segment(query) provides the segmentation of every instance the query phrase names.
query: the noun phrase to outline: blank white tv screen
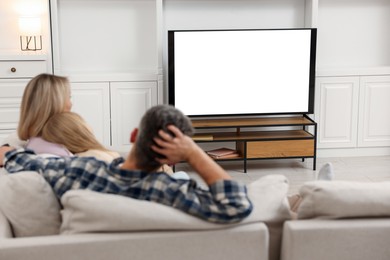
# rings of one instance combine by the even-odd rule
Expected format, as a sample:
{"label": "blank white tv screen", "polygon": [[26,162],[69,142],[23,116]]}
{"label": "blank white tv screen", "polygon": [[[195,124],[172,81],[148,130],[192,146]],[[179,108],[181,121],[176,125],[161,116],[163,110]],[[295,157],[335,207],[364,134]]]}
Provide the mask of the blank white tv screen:
{"label": "blank white tv screen", "polygon": [[171,31],[169,38],[169,65],[170,69],[169,88],[170,103],[181,110],[185,114],[191,116],[249,115],[262,114],[312,113],[313,105],[310,96],[310,91],[314,91],[314,77],[313,58],[311,29],[286,29],[282,30],[243,30],[221,31]]}

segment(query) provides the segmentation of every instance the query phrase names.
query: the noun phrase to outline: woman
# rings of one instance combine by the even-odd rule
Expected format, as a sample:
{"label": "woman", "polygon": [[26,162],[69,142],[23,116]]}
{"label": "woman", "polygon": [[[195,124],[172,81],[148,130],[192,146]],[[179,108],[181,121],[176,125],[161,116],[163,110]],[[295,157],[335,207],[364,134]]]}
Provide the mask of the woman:
{"label": "woman", "polygon": [[18,135],[21,140],[29,140],[32,138],[41,136],[43,126],[44,126],[49,118],[58,113],[66,111],[70,111],[72,106],[70,84],[67,78],[48,74],[41,74],[30,80],[25,89],[22,99],[19,123],[17,130]]}
{"label": "woman", "polygon": [[[104,150],[104,153],[109,151],[102,146],[96,139],[86,125],[86,123],[79,116],[73,115],[72,118],[76,122],[69,122],[68,118],[66,119],[69,126],[73,127],[74,131],[72,136],[69,131],[65,134],[60,135],[66,129],[63,127],[57,130],[57,137],[54,142],[49,140],[55,140],[52,138],[46,139],[50,134],[49,128],[45,125],[55,116],[65,112],[70,112],[72,107],[71,98],[71,90],[69,80],[65,77],[48,74],[40,74],[30,80],[24,91],[22,99],[19,124],[17,131],[18,136],[21,141],[26,141],[23,146],[30,149],[34,150],[37,154],[49,156],[72,156],[76,153],[85,152],[90,149],[96,150],[96,156],[99,156],[97,150]],[[106,161],[111,161],[113,156],[117,157],[119,154],[112,152],[112,155],[103,157]],[[70,142],[69,135],[76,139],[76,142]],[[45,126],[46,126],[46,136],[42,137]],[[83,125],[77,128],[76,124],[80,124],[81,120]],[[50,126],[55,127],[54,120]],[[67,135],[68,139],[60,140]],[[76,144],[81,148],[75,149]],[[85,129],[88,129],[89,133],[87,135]],[[84,141],[80,142],[81,138]],[[93,151],[88,154],[91,155]]]}
{"label": "woman", "polygon": [[[70,84],[67,78],[48,74],[41,74],[36,76],[28,82],[23,94],[20,110],[20,115],[18,127],[16,132],[11,134],[4,140],[4,144],[8,144],[15,147],[25,147],[38,146],[41,141],[42,141],[40,137],[42,129],[46,122],[52,115],[65,111],[70,111],[72,106],[70,99]],[[59,155],[69,156],[72,155],[61,147],[57,150],[58,146],[54,151],[59,153]]]}

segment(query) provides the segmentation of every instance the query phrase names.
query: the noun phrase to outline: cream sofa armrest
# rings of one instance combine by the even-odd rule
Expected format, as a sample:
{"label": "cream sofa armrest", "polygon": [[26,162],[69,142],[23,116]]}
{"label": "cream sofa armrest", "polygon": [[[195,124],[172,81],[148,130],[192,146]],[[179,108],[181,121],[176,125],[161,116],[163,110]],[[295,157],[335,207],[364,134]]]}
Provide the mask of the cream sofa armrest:
{"label": "cream sofa armrest", "polygon": [[390,253],[390,247],[387,245],[390,240],[390,218],[372,218],[368,219],[350,219],[328,220],[309,219],[305,220],[288,221],[284,223],[281,260],[291,260],[314,259],[318,260],[341,259],[365,260],[370,259],[381,260],[385,260],[389,259]]}
{"label": "cream sofa armrest", "polygon": [[10,224],[7,219],[1,211],[0,212],[0,239],[7,238],[12,238],[13,236],[12,230]]}

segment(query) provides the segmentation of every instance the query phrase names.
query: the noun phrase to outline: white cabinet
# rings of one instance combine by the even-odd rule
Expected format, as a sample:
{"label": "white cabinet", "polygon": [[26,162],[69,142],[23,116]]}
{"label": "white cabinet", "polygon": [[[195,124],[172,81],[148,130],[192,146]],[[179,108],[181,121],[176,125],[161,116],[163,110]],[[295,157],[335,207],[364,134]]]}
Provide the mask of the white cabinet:
{"label": "white cabinet", "polygon": [[105,145],[110,146],[121,151],[129,151],[129,142],[130,132],[137,127],[144,112],[152,106],[157,104],[157,81],[125,82],[71,82],[72,90],[72,100],[73,106],[72,111],[79,113],[87,122],[92,128],[97,139]]}
{"label": "white cabinet", "polygon": [[90,82],[71,82],[71,98],[73,106],[72,111],[80,114],[87,122],[91,127],[97,139],[105,145],[111,145],[110,134],[110,102],[109,98],[110,96],[109,83],[101,82],[94,83]]}
{"label": "white cabinet", "polygon": [[0,79],[0,144],[3,139],[7,137],[10,133],[15,132],[19,121],[20,105],[24,89],[27,83],[27,80],[21,79]]}
{"label": "white cabinet", "polygon": [[21,101],[25,87],[31,78],[36,75],[41,73],[48,72],[47,64],[45,58],[47,57],[40,55],[33,55],[24,57],[14,56],[4,56],[0,56],[0,142],[11,133],[15,132],[19,121],[20,107]]}
{"label": "white cabinet", "polygon": [[361,77],[360,82],[360,93],[359,126],[359,133],[358,144],[360,147],[383,146],[390,146],[390,75],[388,76],[377,76],[375,77],[371,76]]}
{"label": "white cabinet", "polygon": [[43,59],[39,60],[37,55],[35,58],[34,56],[28,56],[36,60],[16,60],[25,57],[14,57],[15,60],[4,60],[0,60],[0,66],[1,78],[31,78],[39,74],[47,71],[47,62]]}
{"label": "white cabinet", "polygon": [[315,105],[316,103],[316,121],[318,124],[318,148],[330,148],[351,147],[355,147],[357,143],[358,108],[359,86],[359,77],[318,77],[316,83],[317,91]]}
{"label": "white cabinet", "polygon": [[148,108],[157,104],[157,83],[152,81],[150,82],[112,82],[110,87],[111,91],[111,104],[112,142],[112,146],[121,148],[127,151],[129,147],[130,133],[134,128],[138,127],[141,118]]}
{"label": "white cabinet", "polygon": [[319,125],[318,144],[318,148],[356,148],[379,147],[390,146],[390,76],[350,76],[346,77],[317,77],[317,91],[318,89],[316,104],[316,120]]}

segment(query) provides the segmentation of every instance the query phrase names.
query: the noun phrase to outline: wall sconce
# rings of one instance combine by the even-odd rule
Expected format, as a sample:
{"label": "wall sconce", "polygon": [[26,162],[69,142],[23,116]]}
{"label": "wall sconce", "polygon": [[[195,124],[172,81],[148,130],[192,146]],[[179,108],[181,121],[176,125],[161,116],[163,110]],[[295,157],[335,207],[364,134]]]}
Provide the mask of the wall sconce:
{"label": "wall sconce", "polygon": [[22,51],[33,51],[42,50],[42,44],[41,25],[41,21],[40,17],[33,17],[27,16],[25,17],[20,17],[19,19],[20,41],[20,46]]}

